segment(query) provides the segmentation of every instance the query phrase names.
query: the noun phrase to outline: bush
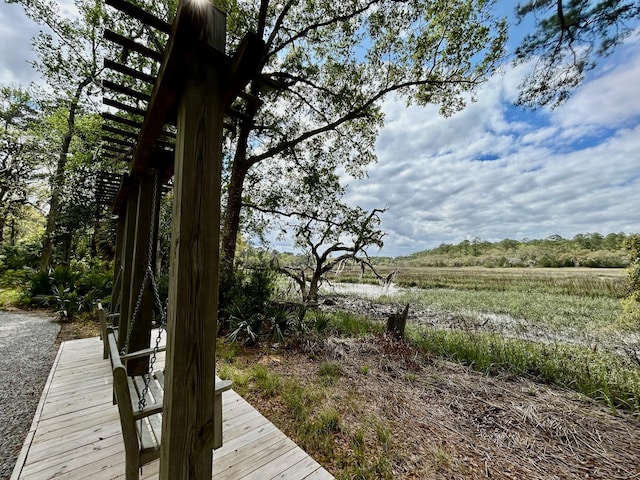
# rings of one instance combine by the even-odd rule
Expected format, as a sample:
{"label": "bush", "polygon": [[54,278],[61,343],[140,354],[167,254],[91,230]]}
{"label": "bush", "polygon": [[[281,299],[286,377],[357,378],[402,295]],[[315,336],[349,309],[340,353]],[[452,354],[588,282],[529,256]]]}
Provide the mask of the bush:
{"label": "bush", "polygon": [[39,260],[40,245],[36,244],[20,244],[16,245],[0,245],[0,272],[7,270],[19,270],[27,268],[37,268]]}
{"label": "bush", "polygon": [[99,301],[109,298],[112,282],[112,275],[108,263],[96,262],[89,265],[78,263],[67,266],[58,266],[48,271],[37,271],[31,277],[31,286],[29,290],[29,295],[33,304],[49,307],[60,315],[61,319],[71,319],[82,310],[89,310]]}
{"label": "bush", "polygon": [[[221,299],[220,312],[221,325],[225,325],[231,330],[230,339],[234,341],[240,340],[251,343],[256,343],[259,336],[263,334],[263,327],[267,314],[267,307],[275,290],[276,274],[265,261],[246,268],[240,265],[235,268],[230,284],[223,289],[224,295]],[[283,324],[279,321],[278,328]]]}

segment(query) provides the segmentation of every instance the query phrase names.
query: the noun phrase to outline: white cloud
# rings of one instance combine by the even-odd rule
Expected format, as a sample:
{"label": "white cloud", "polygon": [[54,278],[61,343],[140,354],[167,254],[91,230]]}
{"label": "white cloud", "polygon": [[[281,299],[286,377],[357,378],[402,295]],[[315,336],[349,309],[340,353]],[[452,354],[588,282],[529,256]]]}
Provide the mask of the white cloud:
{"label": "white cloud", "polygon": [[544,238],[555,233],[569,237],[581,232],[640,231],[640,211],[632,207],[640,203],[640,96],[640,49],[632,45],[633,52],[625,51],[630,60],[613,68],[606,64],[604,71],[577,90],[569,102],[554,111],[523,112],[510,107],[524,70],[509,68],[504,76],[493,78],[478,94],[478,102],[448,119],[439,117],[435,108],[404,107],[401,101],[390,99],[384,105],[387,122],[377,142],[379,163],[370,168],[368,180],[350,182],[349,199],[367,209],[388,205],[382,220],[387,236],[382,254],[395,256],[433,247],[443,242],[454,243],[477,236],[489,240],[508,238]]}
{"label": "white cloud", "polygon": [[2,2],[0,6],[0,67],[0,84],[27,84],[38,79],[38,74],[27,61],[36,59],[31,49],[31,37],[39,32],[37,25],[25,16],[21,6]]}

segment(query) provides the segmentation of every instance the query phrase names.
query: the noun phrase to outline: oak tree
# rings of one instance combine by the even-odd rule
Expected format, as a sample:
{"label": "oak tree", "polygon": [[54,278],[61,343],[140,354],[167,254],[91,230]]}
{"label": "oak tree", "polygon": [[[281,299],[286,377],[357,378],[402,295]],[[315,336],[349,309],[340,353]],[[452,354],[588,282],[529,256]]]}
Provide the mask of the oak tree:
{"label": "oak tree", "polygon": [[64,110],[66,126],[55,144],[50,146],[50,154],[54,159],[55,166],[51,181],[51,193],[40,265],[41,269],[47,269],[51,264],[53,249],[53,240],[57,227],[65,183],[65,174],[72,141],[76,134],[76,124],[78,116],[95,110],[97,106],[92,101],[92,95],[100,89],[98,76],[102,69],[101,55],[102,29],[104,18],[103,4],[98,0],[76,0],[77,17],[70,19],[61,14],[59,3],[51,0],[12,0],[24,7],[26,14],[36,22],[46,28],[33,39],[33,47],[37,56],[34,66],[41,74],[47,86],[44,92],[48,97],[47,107],[52,111]]}
{"label": "oak tree", "polygon": [[[463,108],[474,90],[492,74],[502,56],[507,24],[492,14],[492,0],[346,0],[339,2],[324,0],[268,0],[254,1],[220,0],[216,5],[228,13],[228,30],[232,49],[248,31],[255,32],[264,42],[265,48],[257,66],[261,78],[251,82],[247,92],[261,101],[235,105],[244,114],[235,121],[236,133],[228,142],[226,204],[222,228],[222,289],[232,273],[236,242],[244,205],[267,208],[290,188],[290,183],[262,174],[274,170],[288,174],[288,170],[299,162],[324,164],[329,172],[337,168],[356,177],[364,175],[366,167],[376,159],[374,147],[378,132],[384,121],[381,106],[383,100],[392,96],[422,105],[437,104],[445,116]],[[270,197],[261,197],[256,194],[266,177],[271,184]]]}
{"label": "oak tree", "polygon": [[569,97],[573,89],[583,81],[586,72],[594,68],[600,58],[609,54],[619,45],[637,28],[640,17],[640,4],[633,0],[529,0],[516,6],[516,15],[520,21],[528,16],[535,19],[535,31],[527,34],[515,53],[515,63],[533,61],[534,67],[521,85],[521,92],[517,103],[528,107],[545,106],[556,107]]}
{"label": "oak tree", "polygon": [[[25,89],[17,87],[3,86],[0,90],[0,245],[4,240],[4,227],[15,221],[26,204],[35,200],[36,190],[36,185],[39,175],[38,171],[42,166],[42,151],[34,126],[42,117],[41,112],[31,92]],[[16,241],[13,234],[10,242]]]}

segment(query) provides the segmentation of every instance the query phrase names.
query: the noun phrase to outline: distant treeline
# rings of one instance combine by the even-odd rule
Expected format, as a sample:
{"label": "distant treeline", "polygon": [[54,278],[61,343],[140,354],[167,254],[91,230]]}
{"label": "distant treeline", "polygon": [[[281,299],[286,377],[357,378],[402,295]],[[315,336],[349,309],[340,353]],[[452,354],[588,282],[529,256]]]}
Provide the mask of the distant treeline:
{"label": "distant treeline", "polygon": [[629,254],[625,246],[628,238],[632,236],[621,233],[611,233],[605,236],[598,233],[576,234],[572,239],[566,239],[559,235],[553,235],[545,239],[526,239],[520,240],[506,239],[496,242],[489,242],[476,237],[472,240],[465,240],[457,244],[442,244],[435,248],[398,258],[380,257],[376,258],[375,263],[381,265],[388,264],[412,266],[456,267],[465,266],[506,267],[585,267],[610,268],[627,267],[629,263]]}

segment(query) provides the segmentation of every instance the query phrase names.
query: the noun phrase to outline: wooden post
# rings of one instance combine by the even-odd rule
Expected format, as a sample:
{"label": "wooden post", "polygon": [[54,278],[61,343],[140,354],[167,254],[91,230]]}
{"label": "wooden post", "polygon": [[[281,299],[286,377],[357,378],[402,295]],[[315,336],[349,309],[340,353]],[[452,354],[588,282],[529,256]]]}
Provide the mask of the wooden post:
{"label": "wooden post", "polygon": [[[148,265],[154,267],[157,233],[157,227],[159,216],[160,187],[154,188],[155,177],[150,174],[140,180],[136,212],[134,249],[132,259],[129,311],[127,330],[119,332],[121,336],[127,336],[130,328],[131,330],[127,353],[148,348],[150,344],[153,313],[154,296],[150,279],[148,279],[145,289],[141,292]],[[149,356],[128,360],[127,365],[127,372],[130,376],[146,374],[148,368]],[[153,201],[156,205],[153,219],[151,210]],[[153,239],[150,246],[149,241],[151,232],[153,232]],[[154,200],[154,189],[156,196]],[[136,304],[141,301],[140,305]]]}
{"label": "wooden post", "polygon": [[[165,382],[160,468],[160,480],[210,480],[212,476],[212,450],[214,438],[214,396],[220,213],[220,176],[222,156],[222,110],[221,95],[223,68],[212,64],[211,58],[202,58],[196,55],[183,75],[186,83],[178,108],[173,211]],[[188,36],[190,49],[197,50],[197,41],[224,52],[225,36],[225,15],[205,2],[182,1],[173,27]]]}
{"label": "wooden post", "polygon": [[122,268],[121,279],[118,347],[121,351],[124,346],[126,339],[126,333],[128,328],[130,316],[131,280],[135,235],[137,204],[137,199],[139,191],[139,183],[130,179],[131,185],[124,209],[125,211],[123,247],[122,254]]}
{"label": "wooden post", "polygon": [[116,239],[114,261],[114,270],[113,283],[111,297],[111,301],[109,307],[109,313],[117,313],[116,307],[119,307],[120,297],[120,287],[122,279],[122,265],[123,243],[126,225],[126,215],[123,210],[118,216],[116,227]]}

